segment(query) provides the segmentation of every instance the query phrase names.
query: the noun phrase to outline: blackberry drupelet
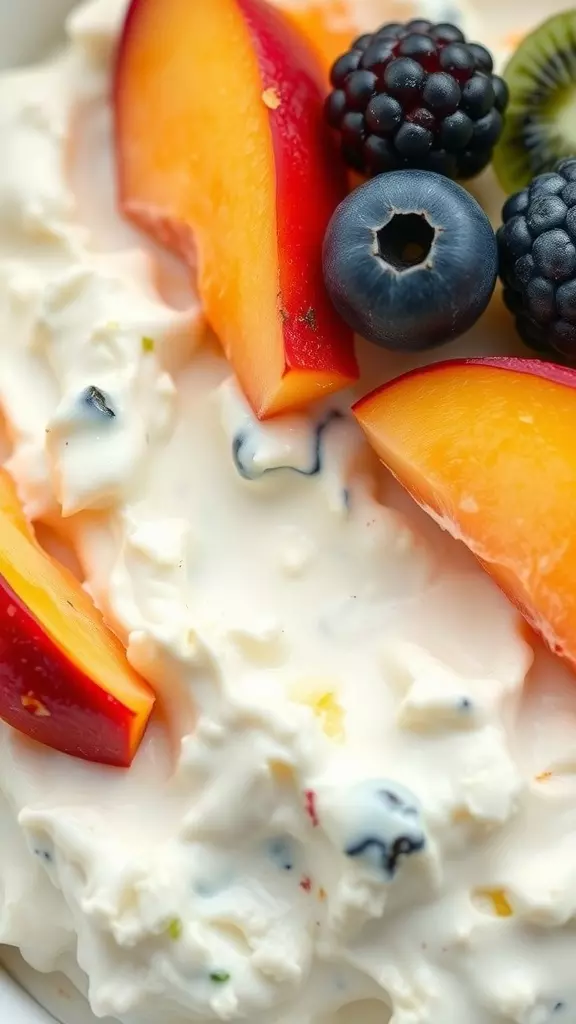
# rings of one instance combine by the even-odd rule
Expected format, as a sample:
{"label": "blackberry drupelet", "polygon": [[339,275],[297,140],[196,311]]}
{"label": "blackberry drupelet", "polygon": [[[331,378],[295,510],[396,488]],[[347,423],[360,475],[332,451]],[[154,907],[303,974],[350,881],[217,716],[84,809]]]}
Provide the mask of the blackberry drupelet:
{"label": "blackberry drupelet", "polygon": [[506,84],[493,73],[492,56],[481,44],[468,43],[460,29],[450,24],[434,24],[424,18],[403,23],[386,24],[372,34],[360,36],[334,64],[331,71],[332,92],[327,99],[325,111],[329,124],[340,133],[343,158],[351,168],[369,176],[392,170],[414,168],[434,171],[453,178],[472,178],[490,162],[494,146],[501,134],[508,95]]}
{"label": "blackberry drupelet", "polygon": [[535,177],[529,185],[509,198],[503,208],[503,223],[497,233],[501,277],[504,287],[504,301],[515,317],[518,331],[525,344],[543,354],[553,352],[576,361],[576,158],[569,158],[558,162],[552,171]]}

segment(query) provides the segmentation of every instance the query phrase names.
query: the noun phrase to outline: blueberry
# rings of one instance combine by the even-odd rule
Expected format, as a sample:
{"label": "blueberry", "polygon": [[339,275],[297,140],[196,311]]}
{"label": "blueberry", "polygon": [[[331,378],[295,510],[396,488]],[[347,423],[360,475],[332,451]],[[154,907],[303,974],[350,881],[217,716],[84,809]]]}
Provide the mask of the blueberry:
{"label": "blueberry", "polygon": [[487,306],[495,285],[497,265],[495,237],[487,217],[470,194],[448,178],[427,171],[399,170],[375,177],[351,193],[338,207],[329,225],[324,243],[323,263],[326,285],[335,307],[356,332],[388,349],[414,351],[438,345],[458,336],[472,326]]}

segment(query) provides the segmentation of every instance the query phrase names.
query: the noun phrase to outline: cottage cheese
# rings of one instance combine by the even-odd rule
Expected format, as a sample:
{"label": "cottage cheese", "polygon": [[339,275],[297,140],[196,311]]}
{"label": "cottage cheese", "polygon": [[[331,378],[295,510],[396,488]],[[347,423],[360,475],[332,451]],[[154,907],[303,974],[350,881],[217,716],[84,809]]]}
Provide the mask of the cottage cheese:
{"label": "cottage cheese", "polygon": [[[85,992],[95,1014],[134,1024],[246,1020],[254,1024],[382,1024],[393,1014],[394,1024],[563,1024],[576,1019],[572,940],[576,910],[576,691],[562,668],[540,653],[528,682],[533,655],[516,613],[466,553],[408,505],[375,461],[349,414],[350,396],[341,396],[306,414],[257,424],[209,333],[192,287],[182,270],[124,225],[115,211],[110,138],[110,63],[125,7],[123,0],[93,0],[70,16],[66,51],[43,66],[0,77],[0,319],[0,396],[9,440],[8,464],[28,514],[74,550],[91,593],[127,646],[130,661],[157,688],[161,706],[131,770],[120,771],[72,760],[0,726],[0,942],[16,947],[37,971],[62,970]],[[367,349],[363,390],[408,365]]]}

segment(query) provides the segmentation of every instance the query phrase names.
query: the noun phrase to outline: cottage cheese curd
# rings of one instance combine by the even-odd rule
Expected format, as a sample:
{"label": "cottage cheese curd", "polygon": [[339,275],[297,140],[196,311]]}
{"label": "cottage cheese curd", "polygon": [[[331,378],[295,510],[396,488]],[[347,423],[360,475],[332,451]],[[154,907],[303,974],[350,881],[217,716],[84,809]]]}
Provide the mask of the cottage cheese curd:
{"label": "cottage cheese curd", "polygon": [[[576,693],[565,670],[541,654],[527,684],[533,656],[516,613],[467,555],[405,503],[377,464],[348,414],[349,396],[342,396],[309,413],[257,424],[203,322],[201,309],[182,271],[121,223],[114,209],[109,106],[111,56],[126,4],[121,0],[93,0],[70,16],[66,51],[43,66],[0,78],[0,320],[0,398],[10,440],[8,462],[29,515],[64,536],[75,552],[90,592],[127,645],[130,660],[157,689],[161,706],[131,770],[119,771],[77,761],[33,744],[0,723],[0,942],[16,947],[38,971],[62,970],[86,993],[95,1014],[137,1024],[246,1020],[253,1024],[372,1024],[393,1018],[395,1024],[543,1024],[576,1021],[576,986],[572,953],[576,907]],[[363,389],[402,367],[370,351]]]}

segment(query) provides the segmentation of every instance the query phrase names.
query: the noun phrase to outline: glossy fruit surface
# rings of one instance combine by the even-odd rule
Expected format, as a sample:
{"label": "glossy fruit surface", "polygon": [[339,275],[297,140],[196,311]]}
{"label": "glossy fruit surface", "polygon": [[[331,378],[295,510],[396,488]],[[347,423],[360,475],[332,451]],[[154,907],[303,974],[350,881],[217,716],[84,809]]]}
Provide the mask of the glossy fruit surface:
{"label": "glossy fruit surface", "polygon": [[423,17],[403,23],[387,23],[372,33],[358,38],[334,63],[331,70],[332,91],[326,103],[326,120],[340,136],[343,158],[352,169],[370,176],[403,168],[419,168],[462,179],[475,176],[490,163],[493,148],[501,134],[508,97],[507,85],[493,72],[493,59],[484,46],[467,42],[459,27],[446,23],[435,24]]}
{"label": "glossy fruit surface", "polygon": [[105,626],[101,616],[78,581],[41,549],[23,515],[11,479],[5,471],[0,471],[0,717],[14,728],[51,747],[84,759],[120,766],[128,766],[137,750],[154,703],[154,695],[146,683],[133,671],[117,638]]}
{"label": "glossy fruit surface", "polygon": [[527,186],[534,176],[551,170],[558,160],[573,156],[576,152],[576,125],[574,119],[574,107],[576,100],[576,9],[561,12],[549,18],[522,39],[505,68],[504,75],[510,97],[504,129],[494,152],[494,169],[502,187],[509,194]]}
{"label": "glossy fruit surface", "polygon": [[464,542],[552,649],[576,665],[576,372],[537,360],[497,358],[438,363],[398,378],[359,401],[354,411],[374,450],[415,500],[456,538]]}
{"label": "glossy fruit surface", "polygon": [[490,223],[475,199],[461,187],[445,177],[425,171],[400,171],[378,176],[356,189],[340,204],[329,225],[323,251],[324,274],[329,294],[342,316],[357,333],[387,348],[406,351],[430,348],[453,339],[471,327],[485,309],[493,292],[497,273],[496,242]]}
{"label": "glossy fruit surface", "polygon": [[[305,36],[316,55],[327,75],[332,64],[346,48],[350,39],[358,33],[358,8],[355,0],[300,0],[296,3],[291,0],[281,0],[279,6],[287,16]],[[375,5],[384,9],[389,0],[380,0]]]}
{"label": "glossy fruit surface", "polygon": [[198,267],[198,282],[204,308],[258,416],[265,417],[306,403],[348,384],[357,374],[351,333],[335,314],[322,283],[321,243],[330,215],[347,190],[345,175],[323,117],[324,84],[320,66],[304,39],[281,13],[260,0],[210,0],[209,4],[182,0],[132,0],[119,49],[115,85],[117,157],[120,198],[125,214]]}
{"label": "glossy fruit surface", "polygon": [[515,317],[518,331],[525,344],[539,352],[557,354],[572,360],[576,359],[576,157],[557,162],[552,171],[538,176],[526,187],[509,198],[503,208],[503,224],[497,233],[500,273],[504,286],[504,301]]}

